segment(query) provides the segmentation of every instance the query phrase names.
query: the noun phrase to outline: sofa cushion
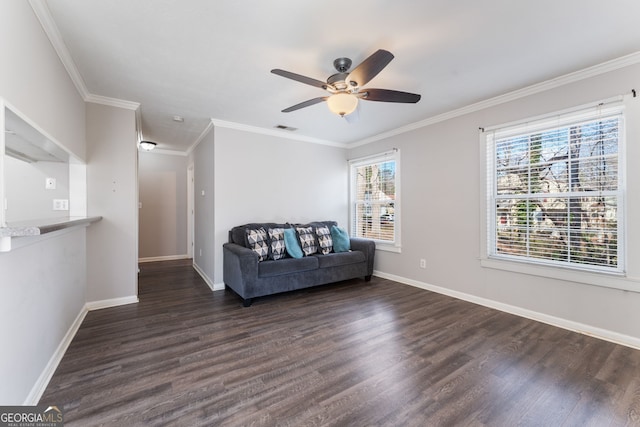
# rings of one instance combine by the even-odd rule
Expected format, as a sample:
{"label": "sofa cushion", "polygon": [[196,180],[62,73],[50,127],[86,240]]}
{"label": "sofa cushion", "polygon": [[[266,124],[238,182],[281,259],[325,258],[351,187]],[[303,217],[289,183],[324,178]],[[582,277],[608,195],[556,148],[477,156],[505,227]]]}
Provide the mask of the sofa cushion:
{"label": "sofa cushion", "polygon": [[278,260],[285,257],[286,253],[285,247],[284,232],[284,228],[269,228],[268,233],[270,242],[269,251],[269,259]]}
{"label": "sofa cushion", "polygon": [[317,227],[315,228],[318,241],[318,248],[319,246],[318,252],[322,254],[330,254],[333,250],[333,243],[331,233],[328,226],[323,226],[321,227]]}
{"label": "sofa cushion", "polygon": [[318,269],[319,262],[318,258],[312,256],[298,259],[290,258],[283,259],[276,261],[267,261],[259,263],[258,268],[258,277],[269,277],[312,270]]}
{"label": "sofa cushion", "polygon": [[332,253],[325,255],[316,255],[315,258],[317,258],[319,263],[319,268],[333,267],[363,262],[366,260],[365,254],[360,251],[348,251],[350,252]]}
{"label": "sofa cushion", "polygon": [[245,232],[246,236],[246,246],[258,254],[258,261],[264,261],[268,256],[269,248],[267,238],[267,233],[264,228],[260,227],[261,228],[255,229],[247,228]]}
{"label": "sofa cushion", "polygon": [[331,233],[333,241],[333,248],[334,252],[345,252],[350,250],[350,239],[348,233],[343,229],[335,225],[331,227]]}
{"label": "sofa cushion", "polygon": [[303,258],[303,253],[300,247],[296,234],[295,229],[291,228],[284,228],[284,236],[286,252],[293,258]]}
{"label": "sofa cushion", "polygon": [[317,252],[317,244],[315,234],[312,226],[306,227],[296,227],[301,248],[305,256],[309,256]]}

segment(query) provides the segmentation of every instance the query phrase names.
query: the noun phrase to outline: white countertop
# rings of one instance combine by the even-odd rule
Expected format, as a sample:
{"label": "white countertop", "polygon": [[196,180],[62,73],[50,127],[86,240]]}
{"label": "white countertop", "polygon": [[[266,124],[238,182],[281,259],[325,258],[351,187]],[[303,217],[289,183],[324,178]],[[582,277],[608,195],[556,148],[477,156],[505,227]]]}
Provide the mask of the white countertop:
{"label": "white countertop", "polygon": [[78,225],[87,224],[101,220],[102,216],[94,216],[90,217],[66,217],[25,221],[8,222],[6,227],[0,227],[0,237],[13,237],[36,236],[67,228],[73,227]]}

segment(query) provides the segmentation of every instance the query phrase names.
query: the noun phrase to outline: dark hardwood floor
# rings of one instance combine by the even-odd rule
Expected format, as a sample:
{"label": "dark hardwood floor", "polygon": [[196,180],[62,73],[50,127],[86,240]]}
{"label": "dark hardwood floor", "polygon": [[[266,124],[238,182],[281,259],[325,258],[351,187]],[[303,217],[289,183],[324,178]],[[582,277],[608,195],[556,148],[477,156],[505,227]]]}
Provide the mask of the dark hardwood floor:
{"label": "dark hardwood floor", "polygon": [[65,426],[122,426],[145,425],[204,426],[513,426],[609,426],[640,425],[640,355],[639,351],[383,279],[357,280],[259,299],[249,308],[243,308],[240,299],[230,291],[211,292],[187,261],[141,264],[139,303],[89,312],[39,403],[64,407]]}

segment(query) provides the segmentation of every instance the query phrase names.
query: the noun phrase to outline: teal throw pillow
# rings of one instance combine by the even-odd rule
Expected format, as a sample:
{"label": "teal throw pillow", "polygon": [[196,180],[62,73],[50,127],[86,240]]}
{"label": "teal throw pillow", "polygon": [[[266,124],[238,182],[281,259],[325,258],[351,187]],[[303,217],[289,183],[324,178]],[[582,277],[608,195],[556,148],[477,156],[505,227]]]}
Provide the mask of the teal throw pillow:
{"label": "teal throw pillow", "polygon": [[350,238],[347,231],[335,225],[331,227],[331,235],[333,243],[333,251],[337,253],[338,252],[348,252],[350,249]]}
{"label": "teal throw pillow", "polygon": [[286,251],[291,257],[296,258],[303,258],[303,253],[297,238],[296,234],[295,229],[291,228],[284,228],[284,239]]}

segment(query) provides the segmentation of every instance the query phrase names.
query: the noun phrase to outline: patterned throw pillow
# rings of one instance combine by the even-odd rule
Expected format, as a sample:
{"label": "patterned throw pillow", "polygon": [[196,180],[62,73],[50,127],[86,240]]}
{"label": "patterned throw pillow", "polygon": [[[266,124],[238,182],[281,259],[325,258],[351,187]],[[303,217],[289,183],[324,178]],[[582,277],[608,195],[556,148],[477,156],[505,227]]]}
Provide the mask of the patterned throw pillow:
{"label": "patterned throw pillow", "polygon": [[296,227],[300,244],[305,257],[313,254],[317,252],[317,246],[315,237],[315,233],[313,231],[313,227]]}
{"label": "patterned throw pillow", "polygon": [[285,257],[286,251],[284,236],[284,228],[269,228],[268,232],[270,240],[270,247],[269,258],[274,260],[278,260]]}
{"label": "patterned throw pillow", "polygon": [[268,256],[268,250],[269,248],[267,238],[267,233],[263,227],[256,229],[246,229],[247,247],[251,249],[258,254],[258,261],[264,261]]}
{"label": "patterned throw pillow", "polygon": [[316,233],[318,240],[319,251],[323,254],[328,254],[332,252],[333,248],[333,242],[330,230],[326,225],[322,227],[316,227]]}

